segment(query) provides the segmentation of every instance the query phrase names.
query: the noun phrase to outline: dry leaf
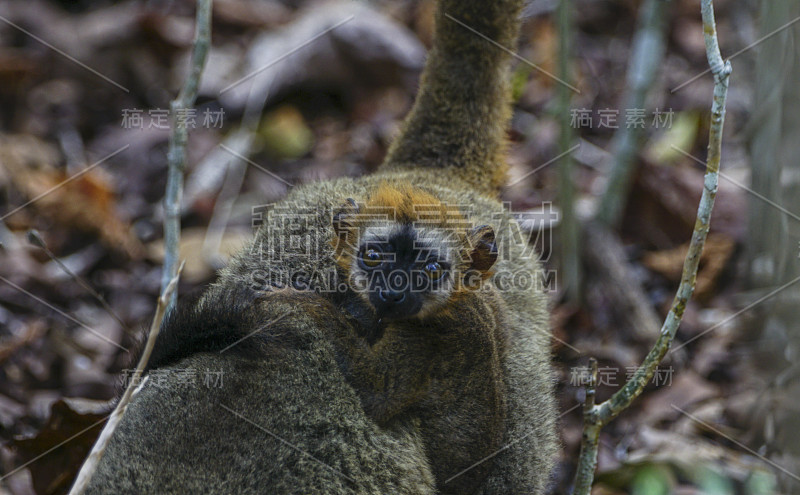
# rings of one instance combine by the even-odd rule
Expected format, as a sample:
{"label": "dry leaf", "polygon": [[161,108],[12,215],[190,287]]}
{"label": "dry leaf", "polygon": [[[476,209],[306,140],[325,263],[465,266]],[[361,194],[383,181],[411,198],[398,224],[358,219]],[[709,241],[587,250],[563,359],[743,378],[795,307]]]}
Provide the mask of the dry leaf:
{"label": "dry leaf", "polygon": [[50,418],[37,435],[31,438],[15,440],[13,444],[23,463],[31,460],[68,440],[69,448],[57,448],[33,462],[27,468],[31,472],[35,491],[40,494],[66,493],[103,426],[103,419],[111,411],[108,402],[84,401],[70,403],[69,400],[59,400],[52,404]]}
{"label": "dry leaf", "polygon": [[54,165],[59,161],[58,152],[47,143],[29,135],[0,137],[0,160],[4,165],[13,186],[29,201],[41,196],[28,206],[53,219],[60,227],[77,229],[97,235],[107,246],[134,259],[140,258],[143,252],[141,244],[133,234],[129,224],[116,215],[114,193],[107,174],[97,167],[68,182],[69,176]]}
{"label": "dry leaf", "polygon": [[[699,301],[706,301],[713,295],[717,282],[734,252],[736,242],[722,234],[710,234],[702,253],[697,276],[697,283],[695,291],[695,298]],[[676,284],[680,282],[684,260],[689,246],[689,242],[673,249],[646,253],[642,259],[642,264],[651,270],[663,276],[671,282]]]}

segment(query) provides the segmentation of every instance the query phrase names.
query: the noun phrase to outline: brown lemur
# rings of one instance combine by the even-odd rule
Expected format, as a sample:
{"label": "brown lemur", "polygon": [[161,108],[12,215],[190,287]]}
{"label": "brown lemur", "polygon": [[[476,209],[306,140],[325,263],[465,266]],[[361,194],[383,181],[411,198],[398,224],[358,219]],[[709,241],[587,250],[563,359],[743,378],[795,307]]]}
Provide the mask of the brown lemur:
{"label": "brown lemur", "polygon": [[374,314],[375,323],[362,342],[348,341],[341,347],[348,365],[346,375],[352,381],[369,417],[384,427],[397,418],[413,417],[421,419],[422,437],[440,493],[466,494],[475,491],[491,469],[492,461],[472,466],[500,449],[505,429],[505,388],[502,365],[506,342],[505,304],[495,288],[481,283],[489,277],[497,256],[493,229],[488,225],[472,226],[460,209],[443,203],[417,188],[382,185],[361,205],[350,199],[334,217],[334,246],[338,264],[349,277],[349,284]]}
{"label": "brown lemur", "polygon": [[[144,492],[339,493],[430,493],[433,489],[429,460],[458,459],[461,453],[448,451],[448,444],[465,445],[462,439],[440,439],[437,452],[431,452],[425,415],[411,407],[380,427],[363,409],[360,387],[351,374],[354,366],[370,365],[352,361],[347,343],[378,346],[402,320],[393,321],[382,336],[376,313],[348,283],[349,272],[337,264],[333,218],[349,197],[366,202],[382,188],[420,190],[446,205],[471,205],[464,216],[475,226],[491,225],[498,251],[490,276],[479,284],[491,290],[464,291],[470,299],[455,298],[451,317],[477,336],[490,336],[489,328],[504,328],[506,346],[496,345],[505,395],[501,450],[484,464],[485,479],[475,482],[477,493],[543,493],[557,452],[547,299],[538,284],[507,283],[517,277],[535,279],[540,267],[521,238],[519,226],[495,195],[504,182],[505,131],[510,115],[508,78],[510,55],[474,32],[511,49],[517,37],[522,0],[440,0],[436,16],[436,36],[413,108],[377,174],[319,182],[296,187],[266,215],[250,247],[237,255],[189,313],[167,322],[157,343],[158,355],[173,357],[154,365],[152,373],[194,368],[225,370],[225,386],[212,391],[167,380],[166,389],[147,383],[134,399],[113,438],[92,493],[120,493],[108,487],[135,479]],[[467,342],[454,339],[455,355],[469,358],[475,349]],[[245,356],[233,350],[263,333]],[[418,380],[429,371],[408,370],[408,380]],[[461,404],[492,403],[464,395]],[[259,293],[263,300],[237,292],[244,287]],[[483,293],[496,294],[500,310],[489,309],[494,302]],[[397,353],[407,352],[407,342],[399,341]],[[469,411],[456,422],[476,416]],[[503,319],[502,325],[492,321],[495,314]],[[267,323],[293,309],[276,323]],[[455,403],[443,395],[442,404]]]}

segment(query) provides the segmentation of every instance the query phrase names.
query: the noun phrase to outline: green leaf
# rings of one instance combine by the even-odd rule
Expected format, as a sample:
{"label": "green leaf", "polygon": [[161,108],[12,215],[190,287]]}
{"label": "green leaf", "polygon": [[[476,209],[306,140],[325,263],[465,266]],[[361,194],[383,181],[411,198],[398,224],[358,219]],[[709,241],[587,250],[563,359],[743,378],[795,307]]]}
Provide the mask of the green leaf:
{"label": "green leaf", "polygon": [[302,115],[296,108],[287,105],[274,110],[265,116],[260,126],[259,133],[263,140],[267,151],[271,154],[280,158],[289,159],[302,157],[309,152],[313,144],[313,134],[306,124]]}
{"label": "green leaf", "polygon": [[745,482],[745,494],[750,495],[771,495],[777,492],[776,480],[774,474],[763,470],[754,470]]}
{"label": "green leaf", "polygon": [[649,465],[644,465],[635,474],[630,486],[632,495],[669,495],[672,485],[672,477],[668,470],[663,466],[651,464]]}
{"label": "green leaf", "polygon": [[664,165],[669,165],[681,159],[685,159],[685,153],[690,153],[697,138],[700,122],[700,113],[695,111],[675,112],[672,123],[661,133],[653,137],[645,148],[644,155],[651,162]]}

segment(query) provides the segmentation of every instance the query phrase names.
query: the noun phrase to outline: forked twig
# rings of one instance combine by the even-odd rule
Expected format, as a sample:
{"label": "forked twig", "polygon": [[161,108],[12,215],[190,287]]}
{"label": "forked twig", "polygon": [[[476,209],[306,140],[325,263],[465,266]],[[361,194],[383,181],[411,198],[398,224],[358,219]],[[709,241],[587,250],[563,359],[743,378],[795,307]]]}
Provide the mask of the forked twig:
{"label": "forked twig", "polygon": [[593,403],[594,397],[587,392],[587,400],[584,410],[584,425],[581,450],[573,493],[577,495],[589,495],[597,462],[600,430],[633,402],[652,378],[658,365],[666,354],[675,336],[687,304],[694,290],[700,257],[709,230],[710,220],[718,185],[722,135],[729,78],[732,70],[730,62],[722,60],[717,37],[712,0],[701,0],[701,8],[707,57],[714,77],[714,89],[710,128],[707,165],[704,181],[704,185],[690,246],[685,260],[680,284],[668,315],[662,326],[659,338],[631,379],[608,400],[598,405]]}

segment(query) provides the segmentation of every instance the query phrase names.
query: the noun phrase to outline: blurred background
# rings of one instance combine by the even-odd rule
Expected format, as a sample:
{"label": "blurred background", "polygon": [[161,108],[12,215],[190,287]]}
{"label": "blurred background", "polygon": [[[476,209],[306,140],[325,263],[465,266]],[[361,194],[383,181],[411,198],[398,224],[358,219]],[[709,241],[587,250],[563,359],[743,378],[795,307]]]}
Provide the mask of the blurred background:
{"label": "blurred background", "polygon": [[[130,365],[130,353],[153,314],[159,289],[163,254],[162,225],[171,103],[186,76],[194,26],[194,2],[190,1],[0,0],[0,456],[0,494],[66,494]],[[563,449],[551,493],[569,491],[580,443],[582,388],[589,356],[600,361],[600,401],[619,389],[653,344],[677,287],[702,188],[713,80],[708,72],[698,0],[534,0],[528,3],[512,75],[515,111],[509,135],[511,172],[503,198],[532,231],[531,243],[541,252],[551,301]],[[743,494],[800,493],[800,292],[800,51],[800,4],[795,0],[716,0],[717,25],[723,57],[733,59],[719,193],[696,287],[673,348],[642,396],[602,432],[595,494]],[[195,111],[181,116],[189,131],[180,252],[187,262],[179,285],[182,296],[214,281],[215,271],[249,238],[260,207],[279,200],[294,185],[343,175],[356,176],[376,170],[412,101],[433,31],[434,1],[214,0],[212,45]],[[601,232],[585,227],[598,216],[609,229]]]}

